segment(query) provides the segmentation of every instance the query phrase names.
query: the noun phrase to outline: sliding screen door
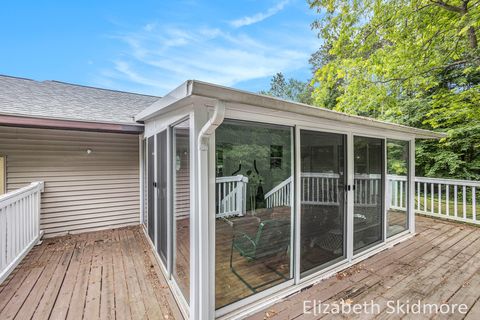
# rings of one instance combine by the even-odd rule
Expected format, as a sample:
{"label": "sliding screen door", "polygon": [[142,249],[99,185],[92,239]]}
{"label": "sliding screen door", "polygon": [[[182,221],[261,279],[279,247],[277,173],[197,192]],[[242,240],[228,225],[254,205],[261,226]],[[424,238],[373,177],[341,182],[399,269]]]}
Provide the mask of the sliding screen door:
{"label": "sliding screen door", "polygon": [[384,173],[384,139],[354,136],[354,253],[356,253],[383,241],[383,225]]}
{"label": "sliding screen door", "polygon": [[300,136],[301,164],[301,171],[300,198],[301,202],[300,261],[300,270],[303,276],[307,275],[343,259],[345,255],[345,234],[346,199],[345,195],[346,175],[346,161],[345,157],[346,149],[346,135],[302,130]]}
{"label": "sliding screen door", "polygon": [[168,156],[167,135],[167,131],[165,130],[157,134],[157,182],[156,180],[157,188],[157,212],[156,216],[157,226],[157,250],[166,267],[167,265],[168,239],[168,198],[167,191],[168,187],[167,176]]}
{"label": "sliding screen door", "polygon": [[292,243],[291,239],[293,184],[292,174],[293,140],[292,128],[261,123],[225,120],[215,132],[216,148],[216,211],[209,214],[215,215],[215,256],[216,308],[222,307],[285,282],[293,277],[293,270],[291,266]]}
{"label": "sliding screen door", "polygon": [[387,139],[387,171],[388,175],[387,194],[387,237],[391,237],[408,229],[409,180],[408,176],[409,170],[409,141],[391,139]]}
{"label": "sliding screen door", "polygon": [[154,136],[152,136],[147,139],[147,218],[148,234],[152,242],[155,243],[155,226],[154,222],[155,213],[154,196],[156,188],[155,187],[155,170],[154,172],[155,164]]}
{"label": "sliding screen door", "polygon": [[189,120],[186,120],[172,127],[173,143],[173,202],[173,238],[173,276],[187,302],[189,301],[190,245],[190,141]]}

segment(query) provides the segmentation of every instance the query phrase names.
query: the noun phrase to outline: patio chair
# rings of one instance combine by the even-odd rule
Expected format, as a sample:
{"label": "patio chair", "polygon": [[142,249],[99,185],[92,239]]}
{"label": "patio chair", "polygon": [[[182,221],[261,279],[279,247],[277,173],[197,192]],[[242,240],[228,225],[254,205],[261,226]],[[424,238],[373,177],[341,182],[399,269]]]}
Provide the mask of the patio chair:
{"label": "patio chair", "polygon": [[[288,279],[288,277],[264,262],[268,259],[273,257],[287,254],[290,246],[290,220],[266,220],[259,223],[256,233],[250,235],[245,232],[234,230],[232,241],[230,260],[230,270],[251,290],[255,293],[258,289],[281,279]],[[257,286],[253,286],[240,275],[235,269],[233,265],[233,255],[234,249],[249,262],[260,261],[268,268],[277,274],[281,278],[269,281]]]}

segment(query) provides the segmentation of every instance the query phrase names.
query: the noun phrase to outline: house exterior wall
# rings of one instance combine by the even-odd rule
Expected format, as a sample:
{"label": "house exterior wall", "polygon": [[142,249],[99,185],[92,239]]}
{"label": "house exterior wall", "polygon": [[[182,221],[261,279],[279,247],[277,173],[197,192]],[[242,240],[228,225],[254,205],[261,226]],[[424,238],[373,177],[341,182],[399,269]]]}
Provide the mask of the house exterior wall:
{"label": "house exterior wall", "polygon": [[[0,127],[0,154],[6,155],[6,187],[9,192],[29,184],[33,181],[45,181],[45,191],[42,195],[41,208],[41,229],[49,236],[70,232],[80,232],[139,223],[140,205],[139,182],[139,139],[137,135],[125,134],[10,127]],[[89,155],[87,149],[92,151]]]}

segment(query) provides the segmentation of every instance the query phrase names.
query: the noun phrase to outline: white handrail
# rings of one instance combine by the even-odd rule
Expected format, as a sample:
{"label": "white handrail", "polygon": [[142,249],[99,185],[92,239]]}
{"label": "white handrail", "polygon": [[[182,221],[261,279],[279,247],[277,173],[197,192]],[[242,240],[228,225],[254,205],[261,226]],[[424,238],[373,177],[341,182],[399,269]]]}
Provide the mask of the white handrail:
{"label": "white handrail", "polygon": [[246,188],[249,178],[242,175],[222,177],[216,178],[217,209],[216,218],[243,215],[246,210]]}
{"label": "white handrail", "polygon": [[40,195],[44,188],[44,182],[34,182],[27,186],[1,196],[0,197],[0,283],[3,282],[41,237],[42,233],[40,229]]}

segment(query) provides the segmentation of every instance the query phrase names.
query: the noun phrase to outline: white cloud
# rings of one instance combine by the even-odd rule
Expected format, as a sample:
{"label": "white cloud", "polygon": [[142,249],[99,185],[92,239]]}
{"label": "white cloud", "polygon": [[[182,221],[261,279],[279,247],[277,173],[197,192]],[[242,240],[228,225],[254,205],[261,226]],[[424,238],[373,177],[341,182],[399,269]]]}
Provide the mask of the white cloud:
{"label": "white cloud", "polygon": [[264,35],[255,34],[255,38],[238,30],[231,32],[223,31],[217,28],[203,27],[199,28],[191,27],[185,28],[161,26],[151,22],[137,31],[120,35],[114,38],[121,41],[125,46],[123,53],[113,58],[112,63],[113,68],[101,71],[97,83],[117,83],[118,87],[126,88],[130,87],[143,92],[161,95],[173,89],[187,79],[196,79],[228,86],[233,86],[239,82],[271,76],[279,71],[288,72],[304,68],[307,64],[310,53],[314,51],[317,45],[315,36],[306,34],[302,37],[293,29],[290,34],[280,30]]}
{"label": "white cloud", "polygon": [[270,8],[265,12],[263,12],[257,13],[251,16],[247,16],[237,19],[229,22],[232,26],[237,28],[254,24],[262,21],[276,14],[282,10],[288,4],[289,0],[283,0],[276,5]]}

